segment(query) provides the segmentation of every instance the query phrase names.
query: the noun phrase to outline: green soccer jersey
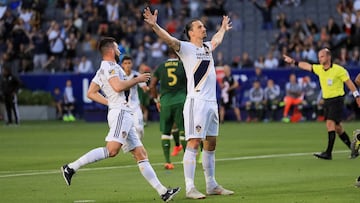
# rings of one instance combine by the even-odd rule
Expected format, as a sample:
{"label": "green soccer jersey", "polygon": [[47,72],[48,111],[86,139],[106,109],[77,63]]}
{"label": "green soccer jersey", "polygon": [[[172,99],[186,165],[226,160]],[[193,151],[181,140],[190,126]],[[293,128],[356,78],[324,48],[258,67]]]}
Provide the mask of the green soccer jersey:
{"label": "green soccer jersey", "polygon": [[186,77],[184,69],[183,64],[180,60],[176,59],[169,59],[160,65],[156,70],[154,74],[160,81],[160,96],[161,94],[160,101],[162,106],[176,104],[180,103],[184,103],[186,96]]}

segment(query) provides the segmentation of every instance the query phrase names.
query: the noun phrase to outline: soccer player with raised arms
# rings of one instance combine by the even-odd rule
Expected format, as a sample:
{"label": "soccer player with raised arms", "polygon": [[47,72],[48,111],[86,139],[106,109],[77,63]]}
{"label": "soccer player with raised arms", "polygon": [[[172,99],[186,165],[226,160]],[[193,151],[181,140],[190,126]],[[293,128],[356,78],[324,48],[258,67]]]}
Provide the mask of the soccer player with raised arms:
{"label": "soccer player with raised arms", "polygon": [[145,8],[143,15],[145,22],[149,24],[155,33],[174,50],[183,62],[187,79],[187,95],[183,112],[184,116],[185,136],[187,142],[187,146],[183,158],[183,162],[186,190],[186,197],[193,199],[203,199],[207,197],[197,190],[194,183],[194,179],[196,166],[196,155],[201,141],[203,141],[204,147],[202,164],[204,172],[206,184],[206,193],[209,195],[230,195],[235,192],[225,189],[215,181],[215,157],[216,139],[218,135],[219,123],[218,106],[216,96],[216,75],[212,51],[221,43],[226,32],[232,28],[230,20],[228,16],[223,16],[222,23],[220,28],[210,41],[203,41],[207,36],[206,28],[200,20],[192,20],[186,24],[185,31],[189,41],[181,41],[173,37],[166,31],[157,24],[158,10],[151,12],[150,8]]}

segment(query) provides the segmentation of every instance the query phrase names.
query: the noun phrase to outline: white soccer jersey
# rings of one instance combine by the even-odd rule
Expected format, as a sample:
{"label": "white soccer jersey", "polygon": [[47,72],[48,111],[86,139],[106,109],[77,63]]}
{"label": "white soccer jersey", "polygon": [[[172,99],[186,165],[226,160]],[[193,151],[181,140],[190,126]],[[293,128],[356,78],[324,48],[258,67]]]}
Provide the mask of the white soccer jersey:
{"label": "white soccer jersey", "polygon": [[105,95],[105,96],[108,100],[108,105],[109,109],[116,108],[128,108],[124,105],[127,103],[126,91],[122,91],[119,93],[115,92],[108,81],[110,78],[115,77],[120,77],[120,79],[124,80],[125,78],[121,70],[121,67],[117,64],[113,62],[109,61],[102,61],[99,69],[96,74],[92,80],[92,81],[100,86],[102,91]]}
{"label": "white soccer jersey", "polygon": [[[128,94],[128,104],[130,107],[132,111],[133,115],[133,122],[136,130],[140,139],[142,139],[144,135],[144,129],[143,114],[140,105],[140,101],[138,93],[138,89],[137,85],[141,87],[146,86],[146,82],[141,82],[136,85],[133,86],[125,93]],[[131,71],[130,75],[126,75],[125,71],[122,68],[120,72],[121,73],[125,76],[125,80],[129,80],[141,74],[136,71]]]}
{"label": "white soccer jersey", "polygon": [[204,43],[203,47],[197,47],[193,44],[189,42],[180,41],[180,49],[177,53],[182,61],[183,62],[187,78],[187,97],[192,98],[196,98],[205,100],[210,101],[216,101],[216,74],[211,50],[212,50],[210,41]]}
{"label": "white soccer jersey", "polygon": [[[140,104],[140,102],[138,92],[138,87],[136,84],[134,87],[133,85],[130,89],[128,100],[128,102],[130,106],[132,109],[139,108]],[[125,77],[126,80],[131,80],[131,79],[136,77],[140,75],[140,73],[136,71],[131,71],[130,75],[127,75],[126,74],[124,70],[122,68],[121,72],[125,75],[126,75]],[[146,83],[144,82],[142,82],[137,84],[141,87],[146,86]]]}

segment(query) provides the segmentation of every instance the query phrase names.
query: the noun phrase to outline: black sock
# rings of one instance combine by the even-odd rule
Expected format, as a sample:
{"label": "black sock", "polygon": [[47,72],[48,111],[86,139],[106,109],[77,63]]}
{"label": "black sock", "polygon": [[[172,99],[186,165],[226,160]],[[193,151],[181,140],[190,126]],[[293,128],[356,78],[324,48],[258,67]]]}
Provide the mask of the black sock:
{"label": "black sock", "polygon": [[339,134],[340,139],[350,148],[350,146],[351,142],[349,137],[345,131],[340,135]]}
{"label": "black sock", "polygon": [[336,132],[334,131],[329,131],[328,134],[328,146],[326,150],[326,153],[330,155],[332,154],[332,152],[335,140]]}

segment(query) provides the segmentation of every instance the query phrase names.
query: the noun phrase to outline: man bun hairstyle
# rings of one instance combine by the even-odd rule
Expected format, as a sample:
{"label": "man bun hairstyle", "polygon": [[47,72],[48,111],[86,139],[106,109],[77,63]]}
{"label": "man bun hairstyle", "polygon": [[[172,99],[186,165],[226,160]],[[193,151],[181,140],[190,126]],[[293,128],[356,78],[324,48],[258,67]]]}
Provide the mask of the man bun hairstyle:
{"label": "man bun hairstyle", "polygon": [[191,30],[193,25],[191,24],[196,21],[197,21],[197,19],[194,19],[190,20],[185,26],[184,33],[187,37],[189,41],[190,39],[190,37],[188,32]]}

